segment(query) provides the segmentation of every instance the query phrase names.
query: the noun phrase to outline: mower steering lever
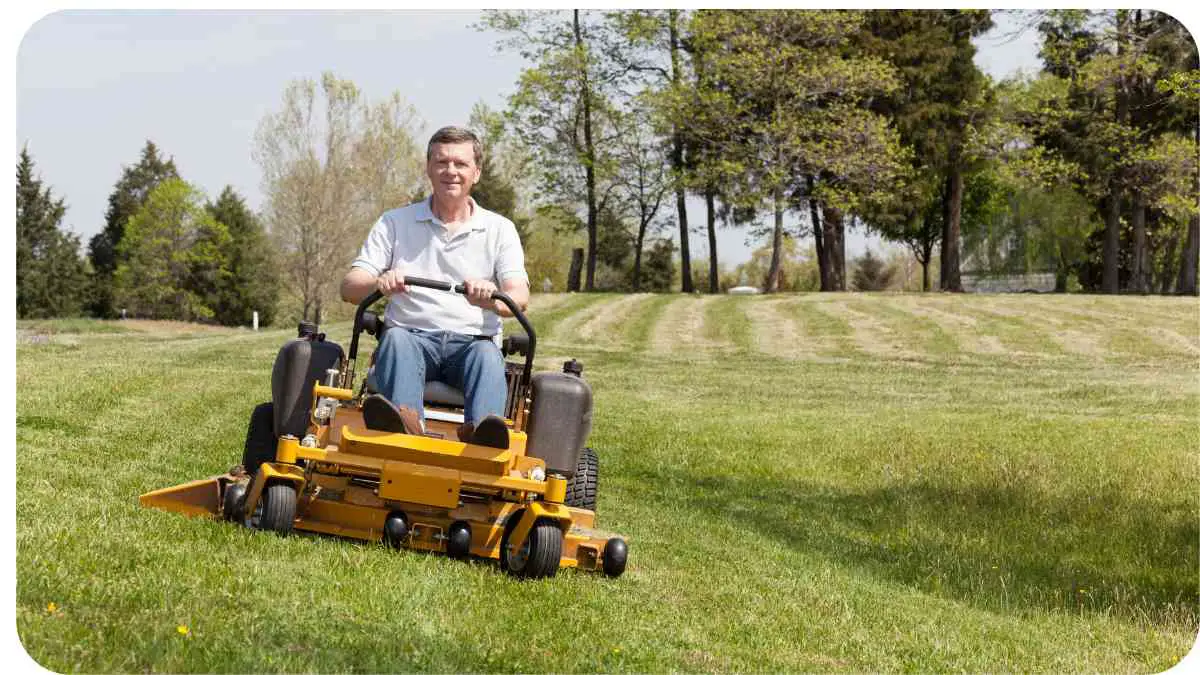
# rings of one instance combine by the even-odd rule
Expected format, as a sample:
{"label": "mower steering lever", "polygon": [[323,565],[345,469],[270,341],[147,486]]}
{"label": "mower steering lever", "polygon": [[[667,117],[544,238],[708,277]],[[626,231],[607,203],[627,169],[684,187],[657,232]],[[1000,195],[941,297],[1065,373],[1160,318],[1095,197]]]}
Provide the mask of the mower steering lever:
{"label": "mower steering lever", "polygon": [[[529,382],[531,377],[536,341],[534,328],[525,315],[508,294],[496,290],[491,297],[505,305],[517,320],[528,337],[528,347],[523,375],[523,382]],[[384,296],[378,289],[371,293],[359,304],[355,316],[350,347],[347,357],[349,368],[345,375],[342,386],[349,389],[353,384],[353,369],[357,354],[359,336],[365,326],[363,320],[366,309]],[[454,284],[444,281],[415,277],[405,277],[405,285],[421,287],[444,291],[449,291],[465,295],[466,291],[464,283]]]}

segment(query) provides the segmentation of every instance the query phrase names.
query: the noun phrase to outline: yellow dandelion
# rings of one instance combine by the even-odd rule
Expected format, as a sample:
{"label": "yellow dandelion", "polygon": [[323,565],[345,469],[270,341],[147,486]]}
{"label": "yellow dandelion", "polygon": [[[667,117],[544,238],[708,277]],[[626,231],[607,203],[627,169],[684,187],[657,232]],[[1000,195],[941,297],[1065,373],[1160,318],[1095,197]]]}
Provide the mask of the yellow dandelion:
{"label": "yellow dandelion", "polygon": [[45,610],[49,613],[54,613],[58,611],[58,606],[53,602],[49,602]]}
{"label": "yellow dandelion", "polygon": [[177,628],[177,632],[181,635],[186,636],[190,634],[190,629],[185,625],[179,625]]}

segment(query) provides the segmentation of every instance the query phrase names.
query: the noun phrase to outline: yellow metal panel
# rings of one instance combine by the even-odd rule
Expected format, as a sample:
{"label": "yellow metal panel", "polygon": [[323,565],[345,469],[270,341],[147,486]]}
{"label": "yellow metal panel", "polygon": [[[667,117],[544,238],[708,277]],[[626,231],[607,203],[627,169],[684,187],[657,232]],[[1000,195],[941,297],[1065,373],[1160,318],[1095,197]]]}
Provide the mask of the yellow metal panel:
{"label": "yellow metal panel", "polygon": [[191,516],[215,515],[219,511],[220,477],[215,477],[207,479],[192,481],[181,485],[155,490],[140,496],[139,500],[140,506],[185,514]]}
{"label": "yellow metal panel", "polygon": [[457,506],[461,480],[459,471],[440,467],[419,465],[412,463],[385,461],[379,487],[379,496],[384,499],[417,503],[446,508],[453,508]]}
{"label": "yellow metal panel", "polygon": [[377,457],[387,460],[409,462],[500,476],[507,475],[513,456],[512,451],[465,444],[461,442],[405,434],[360,430],[346,425],[341,431],[339,448],[346,453]]}
{"label": "yellow metal panel", "polygon": [[310,502],[303,515],[296,525],[302,529],[340,536],[344,536],[371,541],[380,540],[387,510],[317,499]]}

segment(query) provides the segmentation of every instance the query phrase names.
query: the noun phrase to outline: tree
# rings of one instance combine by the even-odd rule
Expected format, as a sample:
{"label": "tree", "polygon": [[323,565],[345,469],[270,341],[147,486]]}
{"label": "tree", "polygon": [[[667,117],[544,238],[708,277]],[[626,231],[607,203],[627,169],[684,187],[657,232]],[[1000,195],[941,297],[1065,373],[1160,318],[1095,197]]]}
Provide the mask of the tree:
{"label": "tree", "polygon": [[861,106],[867,96],[888,92],[897,85],[892,67],[880,58],[855,54],[849,48],[848,36],[861,29],[862,12],[773,10],[769,11],[697,11],[692,38],[706,57],[704,65],[709,86],[701,119],[721,120],[721,127],[735,130],[711,141],[734,140],[714,150],[728,165],[727,175],[741,176],[736,182],[736,205],[751,208],[768,203],[774,215],[771,260],[764,283],[767,293],[779,290],[784,236],[784,213],[794,201],[794,193],[808,189],[806,175],[816,178],[810,197],[822,203],[825,253],[837,255],[846,218],[868,202],[894,191],[900,172],[898,139],[886,120]]}
{"label": "tree", "polygon": [[515,131],[534,156],[546,203],[578,204],[582,195],[588,239],[585,290],[594,290],[599,215],[612,191],[609,179],[615,170],[608,149],[615,133],[605,126],[606,111],[611,105],[611,93],[628,71],[603,58],[604,46],[613,40],[606,26],[578,9],[568,13],[553,11],[488,11],[482,25],[512,36],[502,43],[535,64],[521,72],[516,92],[510,98],[510,117]]}
{"label": "tree", "polygon": [[86,286],[85,268],[80,255],[78,237],[60,229],[66,209],[63,199],[54,199],[51,189],[34,176],[34,162],[26,146],[21,152],[17,165],[16,188],[16,311],[19,318],[42,318],[78,315],[83,305],[83,290]]}
{"label": "tree", "polygon": [[424,154],[413,139],[418,127],[415,114],[397,92],[375,107],[367,103],[354,83],[326,72],[321,77],[319,98],[317,83],[310,79],[292,81],[285,89],[281,109],[262,118],[257,131],[253,155],[263,172],[264,218],[288,294],[300,302],[300,318],[321,321],[326,303],[337,303],[337,286],[373,223],[383,210],[404,205],[419,195],[423,179]]}
{"label": "tree", "polygon": [[[670,163],[670,189],[674,191],[681,257],[681,291],[688,294],[694,290],[691,269],[689,226],[686,203],[690,166],[689,148],[693,147],[687,131],[690,121],[677,105],[680,98],[693,88],[687,74],[687,55],[693,48],[689,43],[687,14],[677,9],[663,10],[610,11],[608,18],[624,41],[610,51],[610,59],[644,78],[638,106],[656,118],[656,132],[664,136],[667,142],[664,148]],[[710,252],[710,258],[715,266],[716,251],[714,246]],[[643,237],[639,237],[639,255]],[[710,231],[712,223],[710,207]]]}
{"label": "tree", "polygon": [[636,292],[641,288],[642,259],[645,241],[657,216],[664,197],[672,186],[666,159],[667,149],[661,141],[652,134],[648,105],[636,100],[628,114],[623,115],[618,127],[624,130],[615,141],[618,166],[614,180],[619,193],[619,208],[637,222],[636,233],[633,244],[634,260],[630,276],[632,289]]}
{"label": "tree", "polygon": [[139,317],[188,321],[212,321],[221,288],[228,287],[230,274],[227,253],[230,247],[230,236],[225,226],[214,219],[203,206],[200,192],[179,178],[165,180],[148,195],[145,203],[127,222],[117,253],[120,262],[113,276],[113,298],[117,307]]}
{"label": "tree", "polygon": [[871,109],[894,120],[904,145],[912,150],[910,164],[915,179],[907,186],[899,186],[904,198],[890,202],[896,209],[875,209],[866,217],[873,227],[889,238],[907,245],[923,267],[923,280],[927,285],[934,246],[941,244],[940,284],[943,289],[961,291],[960,266],[962,204],[970,163],[968,134],[985,108],[982,94],[987,82],[973,62],[974,48],[969,40],[992,26],[988,10],[907,10],[867,12],[865,28],[855,38],[863,52],[888,60],[896,68],[903,85],[872,100]]}
{"label": "tree", "polygon": [[138,163],[131,167],[123,167],[122,175],[109,196],[104,229],[92,237],[89,243],[89,254],[94,276],[91,283],[92,297],[89,310],[97,317],[115,317],[112,294],[113,275],[121,260],[118,252],[127,222],[142,206],[150,193],[163,181],[173,178],[180,178],[172,158],[163,159],[153,141],[147,140]]}
{"label": "tree", "polygon": [[644,263],[644,273],[642,281],[642,288],[647,291],[654,292],[669,292],[673,281],[675,264],[675,245],[668,239],[656,239],[651,245],[647,253]]}
{"label": "tree", "polygon": [[897,271],[896,267],[890,265],[884,260],[875,256],[868,247],[862,257],[857,259],[853,275],[852,287],[857,291],[881,291],[889,288]]}
{"label": "tree", "polygon": [[225,325],[247,325],[252,321],[253,313],[257,310],[261,325],[271,325],[274,320],[278,302],[278,273],[273,249],[261,224],[246,206],[241,196],[230,186],[226,186],[217,201],[206,205],[207,212],[214,220],[224,225],[229,235],[229,244],[224,256],[228,259],[229,275],[226,285],[215,288],[217,297],[211,306],[216,320]]}
{"label": "tree", "polygon": [[[1040,114],[1039,140],[1046,148],[1078,166],[1076,187],[1093,199],[1103,216],[1104,230],[1093,235],[1099,257],[1083,266],[1080,281],[1105,293],[1116,293],[1127,285],[1136,292],[1149,292],[1159,249],[1175,246],[1184,227],[1175,217],[1188,218],[1186,214],[1163,211],[1162,155],[1150,156],[1164,148],[1160,139],[1169,134],[1194,138],[1198,128],[1195,100],[1171,86],[1176,77],[1198,68],[1196,48],[1187,30],[1166,14],[1133,10],[1094,12],[1062,10],[1050,12],[1039,27],[1044,36],[1042,55],[1048,75],[1062,82],[1056,106]],[[1183,192],[1195,194],[1193,186]]]}
{"label": "tree", "polygon": [[525,164],[526,153],[513,142],[506,132],[504,116],[493,111],[485,104],[479,101],[473,108],[468,125],[479,137],[484,148],[484,155],[480,179],[471,190],[472,198],[481,205],[512,220],[521,238],[525,239],[530,218],[526,213],[519,196],[517,184],[520,180],[520,170]]}

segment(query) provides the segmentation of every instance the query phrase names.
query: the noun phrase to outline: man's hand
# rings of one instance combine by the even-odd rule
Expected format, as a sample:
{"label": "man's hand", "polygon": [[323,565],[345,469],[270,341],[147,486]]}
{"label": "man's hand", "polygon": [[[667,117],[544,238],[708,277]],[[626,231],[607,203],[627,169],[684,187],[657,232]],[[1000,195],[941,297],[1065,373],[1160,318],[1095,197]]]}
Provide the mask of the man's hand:
{"label": "man's hand", "polygon": [[399,271],[395,269],[389,269],[382,273],[378,278],[376,284],[376,288],[386,296],[407,292],[408,288],[405,282],[405,276]]}
{"label": "man's hand", "polygon": [[498,290],[497,286],[492,282],[484,279],[468,279],[464,281],[465,294],[468,302],[472,305],[495,312],[497,303],[492,298],[492,294]]}

